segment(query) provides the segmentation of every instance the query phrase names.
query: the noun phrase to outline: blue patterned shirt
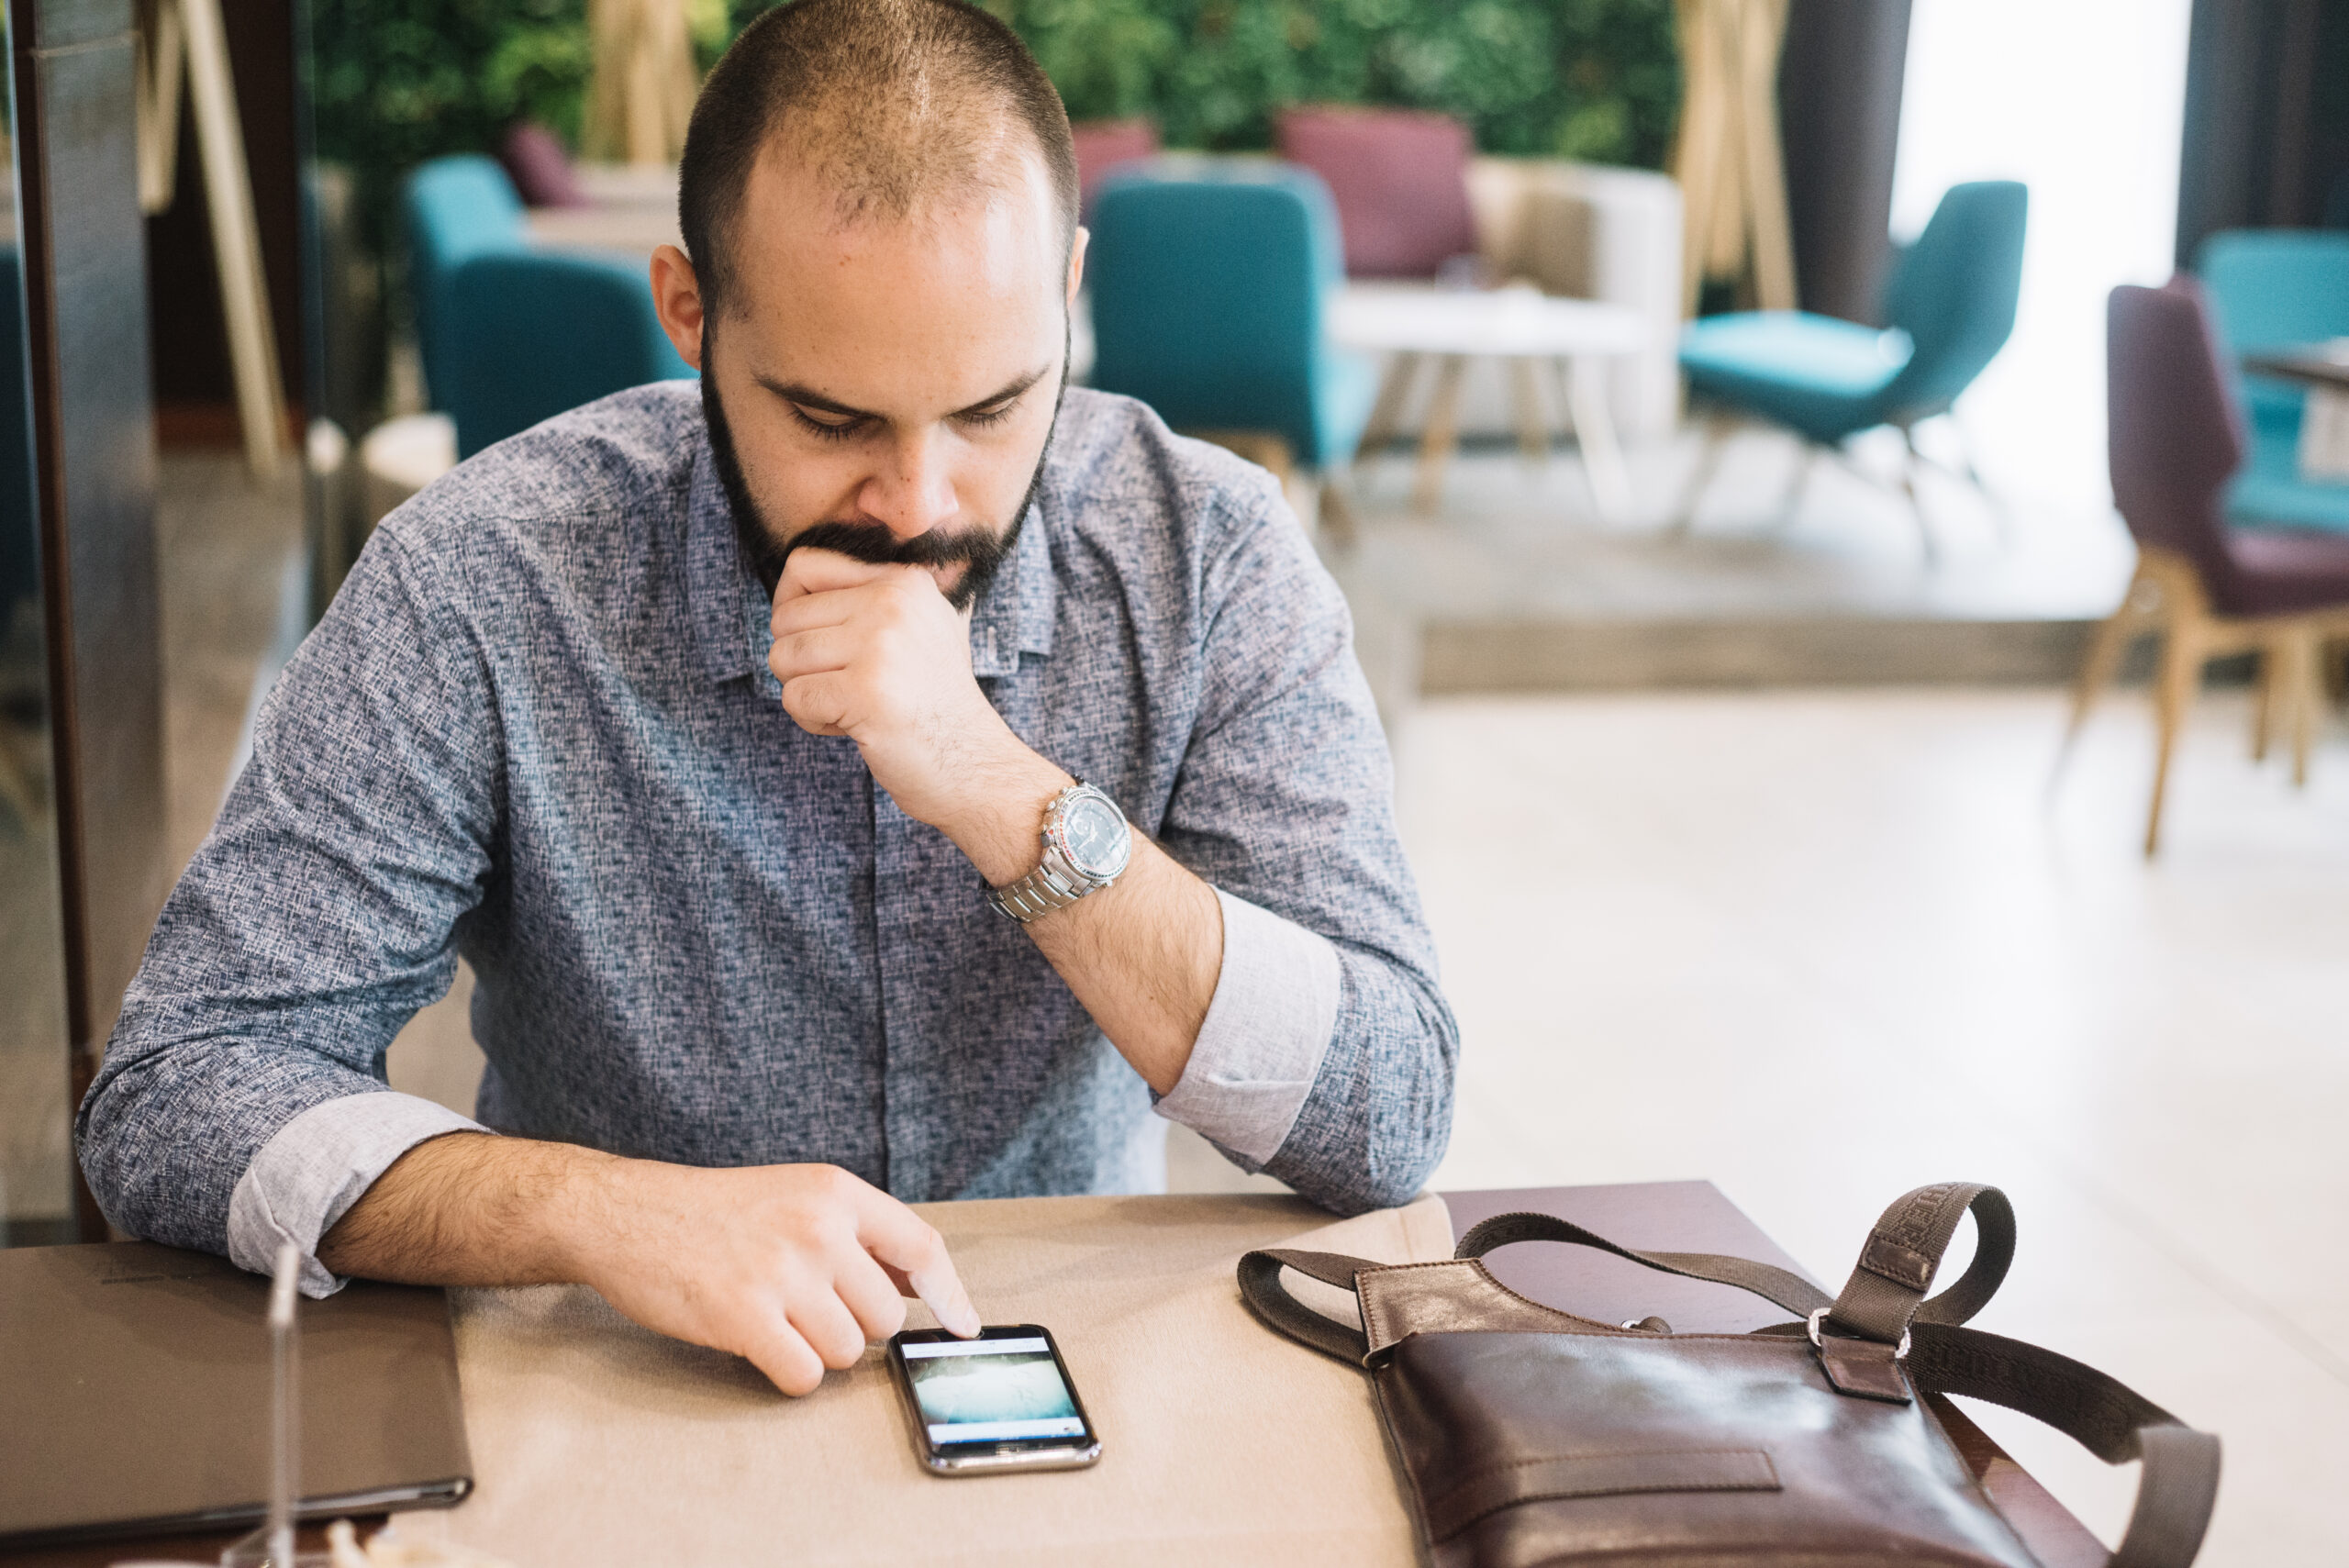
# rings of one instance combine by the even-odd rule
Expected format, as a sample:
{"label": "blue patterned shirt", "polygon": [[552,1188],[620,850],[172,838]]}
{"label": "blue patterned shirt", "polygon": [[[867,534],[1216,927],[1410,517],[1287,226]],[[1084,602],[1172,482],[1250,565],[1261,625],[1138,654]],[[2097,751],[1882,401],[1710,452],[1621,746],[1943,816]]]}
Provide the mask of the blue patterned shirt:
{"label": "blue patterned shirt", "polygon": [[[305,1252],[401,1151],[473,1120],[386,1088],[385,1049],[410,1015],[447,992],[460,954],[476,973],[472,1028],[488,1061],[475,1115],[492,1129],[697,1165],[833,1162],[907,1200],[1143,1190],[1163,1184],[1163,1115],[1341,1212],[1401,1201],[1418,1190],[1447,1142],[1457,1036],[1391,813],[1391,767],[1338,592],[1267,476],[1217,449],[1174,436],[1141,404],[1072,389],[1019,542],[972,618],[973,671],[1011,728],[1044,757],[1113,795],[1135,824],[1219,891],[1225,950],[1217,990],[1183,1080],[1157,1102],[948,838],[898,811],[847,739],[808,735],[785,714],[766,662],[769,603],[738,543],[691,382],[618,394],[469,460],[388,517],[262,708],[251,759],[163,912],[76,1128],[83,1169],[108,1218],[129,1233],[267,1266],[283,1239]],[[334,1287],[312,1257],[307,1288]]]}

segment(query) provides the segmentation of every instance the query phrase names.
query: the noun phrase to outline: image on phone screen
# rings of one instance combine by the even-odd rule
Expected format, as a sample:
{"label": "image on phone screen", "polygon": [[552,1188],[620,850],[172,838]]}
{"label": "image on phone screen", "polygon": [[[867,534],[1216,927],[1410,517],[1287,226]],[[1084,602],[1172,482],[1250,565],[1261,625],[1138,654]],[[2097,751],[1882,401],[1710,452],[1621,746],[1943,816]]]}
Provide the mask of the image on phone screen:
{"label": "image on phone screen", "polygon": [[1035,1324],[986,1328],[976,1340],[960,1340],[938,1330],[908,1331],[891,1340],[891,1360],[914,1419],[925,1461],[935,1469],[1082,1464],[1097,1455],[1098,1446],[1050,1333]]}

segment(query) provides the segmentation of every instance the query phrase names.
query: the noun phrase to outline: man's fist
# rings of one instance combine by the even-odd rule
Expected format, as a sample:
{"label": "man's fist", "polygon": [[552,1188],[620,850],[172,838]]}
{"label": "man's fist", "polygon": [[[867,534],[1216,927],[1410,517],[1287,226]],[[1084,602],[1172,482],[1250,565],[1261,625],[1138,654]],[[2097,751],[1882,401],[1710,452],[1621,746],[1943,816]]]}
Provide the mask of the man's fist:
{"label": "man's fist", "polygon": [[[951,606],[932,568],[862,563],[836,552],[809,549],[790,554],[775,595],[769,666],[783,685],[783,706],[811,734],[849,736],[856,741],[875,781],[907,815],[944,830],[970,851],[972,818],[1008,806],[1032,816],[1067,777],[1045,763],[1012,733],[981,691],[970,667],[969,613]],[[1014,863],[1001,881],[1025,873],[1029,866]]]}

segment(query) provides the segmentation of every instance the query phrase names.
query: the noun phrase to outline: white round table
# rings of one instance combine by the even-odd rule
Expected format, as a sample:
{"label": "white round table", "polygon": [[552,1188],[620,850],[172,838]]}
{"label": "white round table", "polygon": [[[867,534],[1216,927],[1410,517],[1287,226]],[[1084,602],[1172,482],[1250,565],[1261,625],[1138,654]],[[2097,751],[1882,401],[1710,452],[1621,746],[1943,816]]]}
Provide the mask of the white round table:
{"label": "white round table", "polygon": [[1612,522],[1627,517],[1631,504],[1629,474],[1608,407],[1603,365],[1607,359],[1637,354],[1651,346],[1652,328],[1638,312],[1620,306],[1545,295],[1528,284],[1494,290],[1453,290],[1414,284],[1351,284],[1331,300],[1327,330],[1341,347],[1394,355],[1362,439],[1361,451],[1376,451],[1392,439],[1422,361],[1434,358],[1438,369],[1422,433],[1416,505],[1422,513],[1435,510],[1445,467],[1456,448],[1459,385],[1466,362],[1473,356],[1507,360],[1511,367],[1520,444],[1530,457],[1546,457],[1552,442],[1540,395],[1538,366],[1546,362],[1553,373],[1602,517]]}

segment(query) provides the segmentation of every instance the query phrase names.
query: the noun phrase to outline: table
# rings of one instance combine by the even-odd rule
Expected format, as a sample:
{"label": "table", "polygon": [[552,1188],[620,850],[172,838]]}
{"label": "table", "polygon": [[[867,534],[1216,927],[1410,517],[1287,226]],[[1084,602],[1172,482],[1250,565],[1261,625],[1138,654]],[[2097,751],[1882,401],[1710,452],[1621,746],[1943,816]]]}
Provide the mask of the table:
{"label": "table", "polygon": [[1638,312],[1622,306],[1544,295],[1528,284],[1490,291],[1458,291],[1421,286],[1355,284],[1341,289],[1331,302],[1327,326],[1331,339],[1344,348],[1394,355],[1361,441],[1361,453],[1375,453],[1392,440],[1423,362],[1433,360],[1436,378],[1424,417],[1415,505],[1422,514],[1435,511],[1446,466],[1457,445],[1460,380],[1470,358],[1505,359],[1510,367],[1520,447],[1530,458],[1545,459],[1551,448],[1550,428],[1542,408],[1539,367],[1551,369],[1577,438],[1600,515],[1611,523],[1627,518],[1631,505],[1629,475],[1608,405],[1604,361],[1651,348],[1653,329]]}
{"label": "table", "polygon": [[2311,385],[2349,391],[2349,339],[2335,342],[2315,343],[2279,350],[2251,351],[2243,356],[2242,365],[2246,372],[2299,381]]}
{"label": "table", "polygon": [[2310,482],[2335,484],[2349,480],[2349,338],[2253,352],[2243,355],[2243,367],[2248,373],[2276,376],[2302,383],[2308,387],[2298,452],[2300,477]]}
{"label": "table", "polygon": [[579,207],[529,209],[524,222],[533,245],[554,249],[584,249],[641,256],[647,261],[662,244],[683,246],[674,206],[598,206]]}
{"label": "table", "polygon": [[[1030,1299],[1002,1285],[989,1310],[1030,1311],[1039,1290],[1063,1306],[1055,1326],[1097,1419],[1121,1398],[1122,1358],[1104,1359],[1097,1309],[1100,1301],[1124,1302],[1113,1331],[1150,1340],[1153,1298],[1180,1294],[1189,1262],[1215,1262],[1231,1315],[1240,1313],[1223,1254],[1315,1233],[1323,1244],[1369,1256],[1441,1255],[1458,1234],[1489,1215],[1529,1207],[1553,1213],[1637,1247],[1733,1252],[1795,1270],[1798,1267],[1709,1182],[1448,1194],[1448,1215],[1426,1206],[1334,1225],[1297,1199],[1255,1196],[1019,1200],[924,1207],[951,1239],[967,1278],[996,1271],[1014,1251],[1024,1257]],[[465,1511],[517,1506],[530,1489],[559,1485],[570,1466],[612,1457],[594,1447],[596,1433],[561,1429],[547,1421],[548,1384],[600,1385],[605,1410],[632,1411],[664,1379],[686,1385],[668,1433],[724,1425],[756,1396],[776,1418],[837,1418],[852,1406],[876,1423],[873,1459],[903,1467],[902,1484],[863,1475],[854,1485],[891,1487],[907,1523],[950,1506],[957,1524],[952,1550],[891,1554],[864,1541],[855,1561],[1021,1561],[1018,1540],[1081,1508],[1082,1491],[1045,1474],[941,1483],[917,1471],[892,1402],[873,1386],[873,1360],[794,1407],[757,1392],[738,1363],[636,1331],[594,1342],[559,1286],[476,1294],[539,1339],[550,1358],[525,1368],[465,1368],[480,1493]],[[1288,1565],[1396,1561],[1401,1514],[1361,1374],[1272,1335],[1239,1315],[1222,1349],[1187,1341],[1164,1350],[1195,1361],[1151,1373],[1225,1409],[1234,1448],[1277,1455],[1311,1429],[1330,1496],[1283,1496],[1277,1474],[1241,1495],[1223,1495],[1190,1537],[1056,1553],[1073,1562],[1282,1561]],[[1667,1276],[1584,1249],[1527,1244],[1496,1251],[1488,1265],[1511,1288],[1558,1307],[1613,1321],[1656,1312],[1682,1329],[1737,1332],[1783,1318],[1778,1308],[1727,1287]],[[808,1506],[775,1496],[781,1482],[750,1442],[679,1464],[642,1429],[627,1469],[569,1499],[581,1511],[607,1507],[604,1529],[640,1509],[706,1521],[721,1496],[752,1519]],[[2009,1519],[2047,1568],[2101,1568],[2107,1554],[2084,1528],[1954,1410],[1943,1411],[1960,1447]],[[5,1558],[10,1564],[97,1565],[146,1555],[216,1562],[228,1535],[56,1549]],[[1132,1424],[1106,1434],[1130,1462],[1121,1485],[1132,1487],[1159,1473],[1163,1451],[1143,1451],[1155,1435]],[[1269,1403],[1247,1373],[1271,1362],[1302,1375]],[[497,1473],[518,1429],[536,1445],[532,1474]],[[406,1515],[403,1530],[447,1532],[451,1515]],[[1341,1433],[1314,1423],[1341,1407],[1362,1418]],[[460,1354],[484,1311],[460,1304]],[[497,1540],[496,1519],[478,1518],[462,1540]],[[1124,1281],[1109,1280],[1099,1247],[1120,1248]],[[681,1543],[675,1561],[718,1560]],[[1117,1481],[1108,1456],[1092,1476]],[[519,1568],[537,1560],[507,1551]],[[1201,1513],[1186,1491],[1178,1506]]]}

